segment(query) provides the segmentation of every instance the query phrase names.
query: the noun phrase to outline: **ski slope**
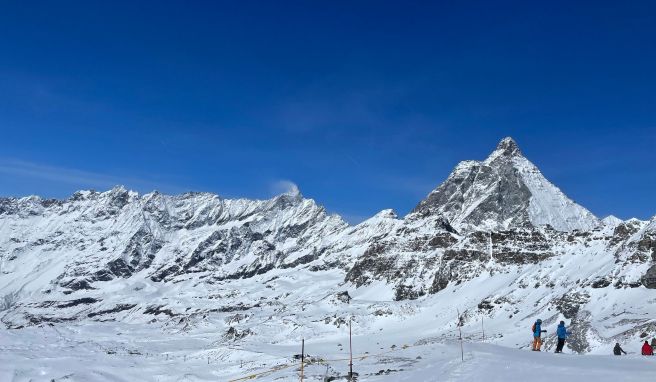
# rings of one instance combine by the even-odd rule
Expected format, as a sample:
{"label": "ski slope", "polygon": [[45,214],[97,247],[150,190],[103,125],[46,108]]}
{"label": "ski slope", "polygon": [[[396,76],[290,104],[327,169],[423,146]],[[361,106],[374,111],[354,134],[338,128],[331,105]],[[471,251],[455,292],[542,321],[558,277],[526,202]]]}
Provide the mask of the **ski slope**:
{"label": "ski slope", "polygon": [[[161,335],[142,326],[108,323],[85,326],[32,328],[19,332],[0,332],[0,380],[9,382],[48,381],[86,382],[91,381],[113,382],[144,381],[171,382],[176,381],[298,381],[300,362],[291,356],[300,353],[299,347],[289,344],[225,347],[216,345],[212,331],[189,336],[178,334]],[[416,333],[354,336],[354,369],[362,382],[389,381],[549,381],[646,381],[653,380],[656,367],[656,357],[645,357],[634,354],[618,357],[606,354],[588,355],[540,353],[468,340],[463,342],[463,361],[458,341],[424,337]],[[326,376],[338,377],[348,372],[348,345],[346,337],[306,341],[306,353],[311,360],[304,368],[304,381],[323,381]]]}

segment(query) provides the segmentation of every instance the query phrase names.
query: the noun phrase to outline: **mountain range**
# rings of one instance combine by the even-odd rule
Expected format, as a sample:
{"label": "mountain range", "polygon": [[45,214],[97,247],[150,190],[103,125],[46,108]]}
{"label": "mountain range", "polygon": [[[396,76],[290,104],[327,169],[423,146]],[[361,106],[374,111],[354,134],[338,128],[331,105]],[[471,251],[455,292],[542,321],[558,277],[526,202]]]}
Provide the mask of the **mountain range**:
{"label": "mountain range", "polygon": [[[0,320],[8,330],[43,325],[76,325],[91,322],[118,322],[149,325],[168,330],[192,331],[211,326],[222,334],[219,344],[273,343],[310,336],[325,337],[337,333],[350,317],[360,333],[374,333],[384,328],[431,324],[427,331],[437,338],[452,332],[456,308],[463,326],[472,330],[486,319],[489,341],[512,347],[526,347],[531,323],[539,317],[548,325],[566,319],[576,340],[567,343],[572,351],[586,353],[616,342],[639,341],[656,331],[656,217],[648,221],[597,217],[567,197],[524,156],[514,139],[504,138],[485,161],[461,161],[444,182],[423,199],[403,218],[386,209],[357,225],[351,225],[296,190],[266,200],[226,199],[211,193],[188,193],[170,196],[155,192],[142,195],[119,186],[106,192],[78,191],[65,201],[38,197],[0,198]],[[547,344],[554,341],[553,333],[548,333]]]}

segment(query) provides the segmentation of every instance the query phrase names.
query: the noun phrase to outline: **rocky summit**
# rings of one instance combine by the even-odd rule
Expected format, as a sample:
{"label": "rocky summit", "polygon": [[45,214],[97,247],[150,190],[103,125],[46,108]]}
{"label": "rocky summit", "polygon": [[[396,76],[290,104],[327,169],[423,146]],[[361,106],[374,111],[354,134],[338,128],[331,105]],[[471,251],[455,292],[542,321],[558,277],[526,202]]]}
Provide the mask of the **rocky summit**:
{"label": "rocky summit", "polygon": [[[655,330],[653,303],[656,293],[656,221],[600,219],[568,198],[526,158],[514,140],[505,137],[486,160],[460,162],[449,177],[402,219],[388,209],[353,227],[296,191],[267,200],[227,199],[206,192],[170,196],[155,192],[143,195],[118,187],[105,192],[81,191],[62,201],[35,197],[0,199],[0,318],[5,328],[18,330],[34,326],[110,322],[148,325],[159,329],[192,332],[209,326],[219,333],[216,344],[261,344],[339,334],[348,319],[353,319],[360,334],[376,333],[394,322],[417,329],[428,322],[434,338],[451,333],[456,309],[465,328],[477,328],[483,318],[488,322],[488,340],[502,345],[525,348],[530,336],[529,327],[537,317],[549,325],[566,318],[576,339],[566,345],[575,352],[587,352],[622,341],[638,341]],[[553,331],[547,334],[547,343],[555,341]]]}

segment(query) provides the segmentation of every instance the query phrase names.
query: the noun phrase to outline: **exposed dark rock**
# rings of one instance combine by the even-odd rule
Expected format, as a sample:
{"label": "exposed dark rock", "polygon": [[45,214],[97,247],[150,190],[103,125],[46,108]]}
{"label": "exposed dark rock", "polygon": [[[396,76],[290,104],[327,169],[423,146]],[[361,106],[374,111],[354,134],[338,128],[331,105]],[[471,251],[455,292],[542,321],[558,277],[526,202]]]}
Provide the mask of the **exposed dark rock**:
{"label": "exposed dark rock", "polygon": [[632,222],[625,222],[619,224],[614,230],[613,235],[611,241],[611,245],[616,245],[626,240],[640,229],[639,225],[635,224]]}
{"label": "exposed dark rock", "polygon": [[652,261],[656,261],[656,233],[649,233],[645,233],[642,237],[638,242],[638,250],[648,253],[650,256]]}
{"label": "exposed dark rock", "polygon": [[561,312],[566,319],[572,319],[576,317],[582,305],[584,305],[588,301],[590,297],[587,293],[579,292],[574,292],[565,294],[558,299],[552,301],[558,311]]}
{"label": "exposed dark rock", "polygon": [[151,280],[156,282],[160,282],[166,279],[167,277],[172,276],[176,274],[180,271],[181,267],[177,265],[172,265],[170,266],[161,268],[154,274],[150,277]]}
{"label": "exposed dark rock", "polygon": [[63,287],[71,289],[72,291],[83,290],[90,290],[95,289],[90,284],[88,280],[84,279],[74,279],[69,281],[61,283],[59,284]]}
{"label": "exposed dark rock", "polygon": [[55,199],[45,199],[41,201],[41,205],[45,208],[48,208],[54,206],[61,206],[63,203],[63,201]]}
{"label": "exposed dark rock", "polygon": [[568,329],[572,333],[569,340],[567,342],[567,346],[575,352],[578,353],[584,353],[589,352],[591,348],[588,339],[590,333],[596,331],[590,324],[591,312],[582,310],[573,318]]}
{"label": "exposed dark rock", "polygon": [[489,254],[477,250],[465,249],[456,249],[458,250],[451,249],[447,249],[444,253],[442,259],[445,261],[452,260],[456,260],[468,262],[479,261],[486,261],[490,258]]}
{"label": "exposed dark rock", "polygon": [[222,281],[222,280],[241,279],[245,279],[254,277],[255,275],[262,274],[266,273],[275,268],[275,264],[271,263],[263,265],[255,262],[254,266],[248,267],[243,267],[238,271],[223,277],[217,277],[217,280]]}
{"label": "exposed dark rock", "polygon": [[86,297],[85,298],[75,299],[77,300],[66,301],[56,306],[58,308],[66,308],[75,306],[80,305],[84,305],[93,304],[98,302],[102,300]]}
{"label": "exposed dark rock", "polygon": [[242,311],[246,311],[257,307],[260,307],[260,304],[256,304],[252,306],[244,305],[240,303],[234,306],[224,306],[220,308],[217,308],[208,310],[208,312],[219,312],[223,313],[228,312]]}
{"label": "exposed dark rock", "polygon": [[118,258],[107,263],[107,268],[110,273],[118,277],[122,277],[126,278],[131,276],[132,272],[131,268],[122,258]]}
{"label": "exposed dark rock", "polygon": [[652,289],[656,289],[656,264],[651,266],[642,278],[641,280],[643,285],[647,288]]}
{"label": "exposed dark rock", "polygon": [[343,291],[336,294],[337,301],[338,300],[344,303],[350,303],[351,299],[352,299],[348,292],[349,291]]}
{"label": "exposed dark rock", "polygon": [[0,197],[0,215],[4,214],[9,215],[16,214],[17,212],[16,199],[12,198],[8,198]]}
{"label": "exposed dark rock", "polygon": [[312,253],[314,254],[310,254],[302,256],[291,262],[287,263],[283,263],[280,267],[280,268],[285,269],[290,268],[294,268],[300,265],[306,264],[311,262],[317,259],[318,257],[318,253]]}
{"label": "exposed dark rock", "polygon": [[428,245],[434,248],[446,248],[458,242],[457,238],[456,238],[450,233],[438,233],[429,240]]}
{"label": "exposed dark rock", "polygon": [[206,259],[211,257],[218,253],[225,253],[227,249],[225,245],[220,245],[222,241],[226,239],[225,233],[222,231],[215,231],[207,238],[200,243],[193,252],[191,257],[187,263],[183,267],[182,272],[183,272],[197,265]]}
{"label": "exposed dark rock", "polygon": [[494,304],[491,301],[487,300],[482,300],[478,305],[478,309],[481,310],[489,311],[493,309],[494,308]]}
{"label": "exposed dark rock", "polygon": [[443,267],[436,273],[434,277],[430,288],[429,289],[429,293],[432,294],[439,292],[447,287],[450,279],[450,263],[447,267]]}
{"label": "exposed dark rock", "polygon": [[345,281],[354,283],[358,287],[367,284],[373,280],[378,279],[385,279],[390,278],[390,270],[396,274],[396,272],[393,260],[381,255],[388,249],[384,244],[380,243],[371,244],[360,258],[347,273],[345,277]]}
{"label": "exposed dark rock", "polygon": [[27,314],[23,317],[29,322],[29,325],[39,325],[43,323],[61,323],[75,321],[77,317],[58,317],[38,315]]}
{"label": "exposed dark rock", "polygon": [[250,329],[246,329],[241,331],[231,326],[226,332],[223,336],[224,340],[236,341],[244,338],[248,336],[253,334],[253,333]]}
{"label": "exposed dark rock", "polygon": [[494,259],[499,262],[503,264],[527,264],[531,263],[536,264],[552,256],[550,253],[538,253],[516,252],[502,252],[493,254]]}
{"label": "exposed dark rock", "polygon": [[610,285],[611,284],[611,280],[610,279],[605,277],[601,277],[592,282],[591,287],[594,288],[604,288]]}
{"label": "exposed dark rock", "polygon": [[422,290],[415,290],[413,286],[407,285],[398,285],[395,289],[395,301],[408,300],[414,300],[424,295],[426,293]]}
{"label": "exposed dark rock", "polygon": [[391,310],[387,309],[378,309],[372,313],[376,316],[389,316],[393,315],[393,312]]}
{"label": "exposed dark rock", "polygon": [[102,315],[110,314],[132,309],[132,308],[136,307],[136,304],[119,304],[114,307],[110,309],[102,310],[95,312],[90,313],[86,316],[90,318],[91,318]]}
{"label": "exposed dark rock", "polygon": [[292,225],[284,227],[281,231],[280,234],[286,237],[296,238],[300,236],[309,226],[310,221],[305,221],[304,223],[300,224]]}
{"label": "exposed dark rock", "polygon": [[178,315],[170,310],[169,308],[164,309],[165,305],[159,305],[157,306],[150,306],[146,308],[143,312],[143,314],[149,314],[157,316],[157,315],[162,314],[168,315],[169,317],[173,317]]}
{"label": "exposed dark rock", "polygon": [[96,281],[109,281],[113,279],[114,279],[114,277],[110,271],[106,269],[102,269],[94,273],[93,278]]}

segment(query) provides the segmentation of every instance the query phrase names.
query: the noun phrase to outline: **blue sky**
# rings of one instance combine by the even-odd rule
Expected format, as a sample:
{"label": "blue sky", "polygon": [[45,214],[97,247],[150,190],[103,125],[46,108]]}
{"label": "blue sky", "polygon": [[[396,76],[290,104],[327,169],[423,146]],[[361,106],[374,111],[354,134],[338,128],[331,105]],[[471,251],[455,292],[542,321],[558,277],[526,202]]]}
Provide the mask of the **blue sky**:
{"label": "blue sky", "polygon": [[388,2],[161,1],[139,2],[22,2],[4,3],[0,18],[0,195],[65,197],[78,189],[106,189],[117,183],[144,193],[155,188],[164,192],[209,191],[229,197],[267,198],[295,182],[303,193],[355,223],[387,207],[404,214],[441,182],[461,159],[484,159],[502,137],[513,136],[524,152],[564,192],[597,215],[647,218],[655,214],[656,162],[656,2],[504,2],[500,1]]}

